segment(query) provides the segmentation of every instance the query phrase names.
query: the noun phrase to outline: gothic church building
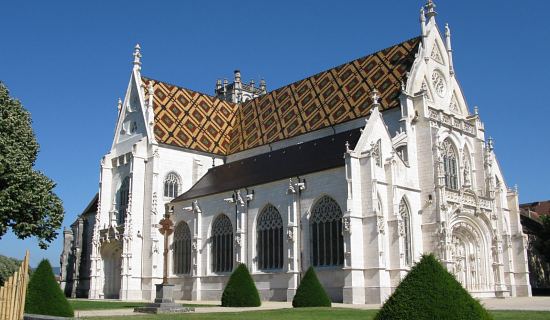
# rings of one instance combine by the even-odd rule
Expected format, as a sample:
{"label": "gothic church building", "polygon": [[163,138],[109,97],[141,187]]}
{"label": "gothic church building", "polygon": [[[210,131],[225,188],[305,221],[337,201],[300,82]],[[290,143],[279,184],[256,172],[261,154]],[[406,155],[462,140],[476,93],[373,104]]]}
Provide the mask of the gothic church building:
{"label": "gothic church building", "polygon": [[65,235],[66,244],[62,257],[62,284],[68,294],[98,299],[153,300],[156,285],[162,281],[164,242],[157,225],[165,214],[171,218],[176,228],[169,239],[168,281],[176,286],[175,299],[219,300],[229,275],[239,262],[247,265],[263,300],[289,301],[293,298],[303,273],[312,265],[333,301],[348,303],[383,303],[423,253],[433,252],[466,289],[478,297],[530,296],[525,239],[520,223],[517,191],[508,188],[496,158],[492,140],[487,138],[477,107],[470,111],[454,70],[450,28],[438,29],[434,4],[430,0],[421,10],[419,36],[269,92],[264,81],[245,83],[237,70],[233,82],[218,81],[213,96],[142,76],[140,46],[135,46],[134,65],[124,100],[119,102],[118,121],[111,149],[101,161],[99,194]]}

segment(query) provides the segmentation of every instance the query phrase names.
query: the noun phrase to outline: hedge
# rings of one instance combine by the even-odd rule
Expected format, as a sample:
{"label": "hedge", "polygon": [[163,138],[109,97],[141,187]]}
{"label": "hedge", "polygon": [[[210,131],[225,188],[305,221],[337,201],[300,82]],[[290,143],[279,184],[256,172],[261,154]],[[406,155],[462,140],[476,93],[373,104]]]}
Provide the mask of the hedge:
{"label": "hedge", "polygon": [[55,279],[51,266],[48,260],[42,260],[35,271],[33,273],[28,284],[25,308],[25,313],[67,317],[73,317],[74,313],[72,308],[63,293],[59,285]]}
{"label": "hedge", "polygon": [[252,278],[245,264],[239,264],[230,277],[222,295],[222,306],[227,307],[256,307],[261,305],[259,294]]}
{"label": "hedge", "polygon": [[433,255],[424,255],[419,263],[414,266],[385,303],[376,316],[375,320],[383,320],[390,319],[394,320],[405,319],[409,320],[422,319],[445,319],[449,320],[460,319],[493,319],[477,300],[473,298],[453,276],[441,264]]}
{"label": "hedge", "polygon": [[307,271],[302,279],[291,304],[296,308],[301,307],[331,307],[331,301],[317,277],[312,266]]}

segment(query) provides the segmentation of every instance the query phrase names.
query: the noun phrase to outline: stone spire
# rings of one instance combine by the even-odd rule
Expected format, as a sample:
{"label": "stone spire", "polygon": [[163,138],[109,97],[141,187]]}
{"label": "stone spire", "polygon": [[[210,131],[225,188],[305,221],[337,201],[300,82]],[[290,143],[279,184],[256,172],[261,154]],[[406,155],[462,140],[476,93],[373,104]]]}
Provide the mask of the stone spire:
{"label": "stone spire", "polygon": [[380,105],[379,100],[380,98],[378,90],[375,87],[372,92],[372,93],[371,97],[373,101],[372,104],[372,108],[375,109],[379,109]]}
{"label": "stone spire", "polygon": [[451,39],[451,32],[448,23],[446,23],[445,26],[445,42],[449,60],[449,71],[452,77],[453,74],[454,76],[453,58],[452,54]]}
{"label": "stone spire", "polygon": [[424,8],[423,6],[420,10],[420,19],[421,29],[421,33],[423,44],[424,46],[424,42],[426,37],[426,20]]}
{"label": "stone spire", "polygon": [[437,13],[435,10],[436,6],[433,0],[428,0],[425,6],[426,10],[426,18],[427,16],[428,20],[432,20],[437,14]]}
{"label": "stone spire", "polygon": [[133,62],[134,66],[134,70],[135,70],[139,72],[141,69],[141,58],[142,56],[140,51],[141,49],[139,44],[136,44],[133,55],[134,56],[134,60]]}

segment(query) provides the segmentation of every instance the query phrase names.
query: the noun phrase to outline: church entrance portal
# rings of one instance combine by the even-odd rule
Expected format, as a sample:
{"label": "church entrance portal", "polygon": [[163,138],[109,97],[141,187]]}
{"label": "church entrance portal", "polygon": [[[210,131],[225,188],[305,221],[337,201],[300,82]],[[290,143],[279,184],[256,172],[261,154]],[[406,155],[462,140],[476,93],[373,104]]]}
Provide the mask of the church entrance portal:
{"label": "church entrance portal", "polygon": [[491,286],[491,271],[488,262],[489,257],[486,243],[480,233],[473,227],[466,223],[459,223],[453,227],[452,238],[452,247],[453,273],[458,281],[469,291],[473,293],[476,292],[489,291]]}
{"label": "church entrance portal", "polygon": [[102,256],[104,263],[104,280],[103,291],[105,299],[117,299],[120,297],[121,277],[121,257],[122,249],[120,243],[117,241],[109,243],[105,243],[102,248]]}

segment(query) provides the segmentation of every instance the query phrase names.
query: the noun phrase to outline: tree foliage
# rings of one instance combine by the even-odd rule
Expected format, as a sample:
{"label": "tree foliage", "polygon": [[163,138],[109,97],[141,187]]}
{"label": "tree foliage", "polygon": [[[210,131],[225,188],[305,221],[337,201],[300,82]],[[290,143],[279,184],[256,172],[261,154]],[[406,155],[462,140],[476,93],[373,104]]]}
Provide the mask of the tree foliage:
{"label": "tree foliage", "polygon": [[8,278],[18,270],[21,263],[19,260],[1,255],[0,256],[0,286],[2,286]]}
{"label": "tree foliage", "polygon": [[546,215],[542,215],[540,218],[542,222],[542,228],[536,231],[536,237],[534,243],[534,248],[541,254],[543,258],[546,262],[550,263],[550,216]]}
{"label": "tree foliage", "polygon": [[38,237],[40,248],[47,248],[48,244],[57,237],[56,229],[61,226],[63,215],[62,202],[53,191],[56,184],[42,173],[33,169],[39,148],[31,126],[31,118],[29,112],[25,110],[19,101],[10,97],[8,89],[0,81],[0,238],[6,234],[10,227],[17,237],[22,239],[32,236]]}
{"label": "tree foliage", "polygon": [[454,277],[437,260],[431,253],[430,255],[423,256],[420,262],[414,266],[385,303],[376,316],[375,320],[383,320],[390,319],[394,320],[405,319],[409,320],[422,319],[445,319],[449,320],[470,319],[492,319],[491,315],[485,310],[481,304],[470,295]]}
{"label": "tree foliage", "polygon": [[300,283],[292,302],[293,307],[297,308],[300,307],[331,307],[331,301],[317,277],[313,268],[314,267],[309,267]]}
{"label": "tree foliage", "polygon": [[256,307],[261,305],[259,294],[252,278],[245,264],[240,264],[235,270],[230,277],[222,295],[222,306],[227,307]]}
{"label": "tree foliage", "polygon": [[67,317],[74,317],[74,311],[66,298],[55,278],[50,264],[48,260],[42,260],[35,271],[33,273],[30,279],[27,290],[27,295],[25,305],[25,313],[44,315]]}

